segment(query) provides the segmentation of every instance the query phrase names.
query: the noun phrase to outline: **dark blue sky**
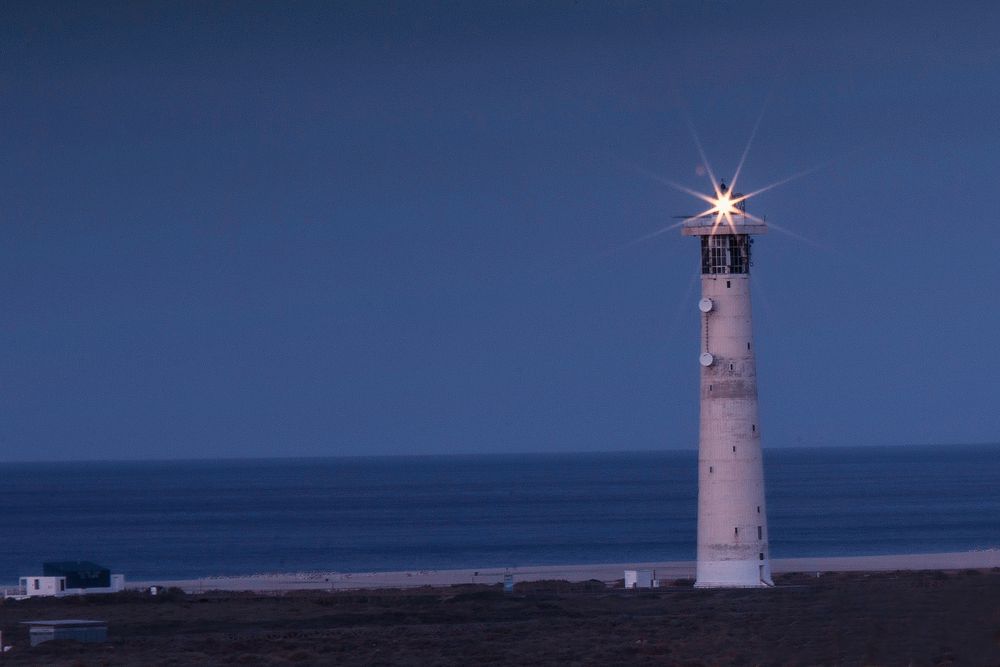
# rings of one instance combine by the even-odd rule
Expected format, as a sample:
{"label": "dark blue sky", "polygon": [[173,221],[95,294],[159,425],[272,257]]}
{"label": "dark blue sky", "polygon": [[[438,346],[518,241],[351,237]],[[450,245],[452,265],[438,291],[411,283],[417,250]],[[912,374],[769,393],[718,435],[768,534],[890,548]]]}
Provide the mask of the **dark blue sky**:
{"label": "dark blue sky", "polygon": [[695,210],[696,201],[644,175],[643,169],[702,190],[708,188],[684,117],[690,114],[716,171],[731,174],[761,109],[767,106],[740,185],[747,191],[820,164],[827,167],[753,199],[750,210],[812,242],[773,232],[755,244],[754,302],[764,446],[974,442],[1000,440],[997,403],[1000,255],[995,195],[1000,154],[1000,5],[991,2],[933,3],[405,3],[29,3],[6,3],[0,23],[0,457],[7,460],[549,451],[692,448],[697,439],[697,243],[673,233],[615,252],[608,252]]}

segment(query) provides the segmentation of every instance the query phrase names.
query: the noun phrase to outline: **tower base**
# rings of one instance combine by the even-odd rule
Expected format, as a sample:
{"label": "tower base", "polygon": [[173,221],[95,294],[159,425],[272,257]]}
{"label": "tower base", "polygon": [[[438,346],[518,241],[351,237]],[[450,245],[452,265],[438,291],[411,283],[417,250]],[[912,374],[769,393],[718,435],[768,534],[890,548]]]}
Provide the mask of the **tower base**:
{"label": "tower base", "polygon": [[722,561],[698,561],[695,588],[758,588],[774,586],[771,576],[769,562],[757,560],[726,560]]}

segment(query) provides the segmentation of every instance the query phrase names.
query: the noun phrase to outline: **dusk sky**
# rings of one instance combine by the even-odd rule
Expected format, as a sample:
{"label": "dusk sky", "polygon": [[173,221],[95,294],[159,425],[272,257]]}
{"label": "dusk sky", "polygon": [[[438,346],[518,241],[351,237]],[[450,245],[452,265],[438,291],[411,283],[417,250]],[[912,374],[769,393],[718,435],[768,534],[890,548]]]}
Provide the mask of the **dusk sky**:
{"label": "dusk sky", "polygon": [[749,202],[748,210],[793,233],[757,237],[752,280],[763,445],[767,447],[992,442],[998,439],[1000,234],[996,200],[1000,155],[1000,5],[994,2],[352,3],[78,3],[10,2],[0,15],[0,459],[25,460],[595,451],[696,448],[698,423],[698,245],[674,231],[629,246],[701,204],[656,178],[709,190],[686,118],[691,118],[716,173],[731,175],[757,120],[761,120],[739,184],[744,192],[820,167]]}

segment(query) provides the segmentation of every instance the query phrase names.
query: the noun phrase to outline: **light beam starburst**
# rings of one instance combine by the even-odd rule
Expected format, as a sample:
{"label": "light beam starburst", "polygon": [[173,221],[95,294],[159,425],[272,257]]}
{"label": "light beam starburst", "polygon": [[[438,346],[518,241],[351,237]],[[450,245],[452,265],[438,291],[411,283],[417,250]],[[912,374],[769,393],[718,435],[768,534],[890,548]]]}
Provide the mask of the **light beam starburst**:
{"label": "light beam starburst", "polygon": [[[748,154],[764,114],[764,108],[762,108],[740,157],[738,165],[727,188],[725,180],[718,180],[708,160],[696,129],[690,118],[684,118],[701,159],[701,165],[711,184],[712,193],[701,192],[668,179],[633,165],[638,170],[648,176],[672,188],[701,200],[710,207],[694,215],[686,217],[679,222],[665,226],[619,247],[619,250],[653,238],[690,222],[708,218],[713,220],[712,233],[716,233],[719,227],[724,224],[733,234],[737,233],[736,225],[737,217],[750,221],[764,224],[764,220],[746,212],[746,201],[756,196],[821,169],[828,164],[824,163],[796,173],[752,191],[746,195],[735,191],[736,184],[741,175]],[[807,242],[811,242],[804,238],[772,224],[775,230]]]}

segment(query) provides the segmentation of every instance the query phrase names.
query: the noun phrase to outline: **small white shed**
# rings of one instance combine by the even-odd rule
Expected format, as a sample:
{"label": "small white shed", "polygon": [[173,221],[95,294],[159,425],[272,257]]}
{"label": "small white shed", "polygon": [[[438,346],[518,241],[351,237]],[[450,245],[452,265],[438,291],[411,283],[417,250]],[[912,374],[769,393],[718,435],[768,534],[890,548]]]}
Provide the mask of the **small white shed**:
{"label": "small white shed", "polygon": [[647,588],[654,588],[655,570],[651,569],[624,570],[624,584],[626,589]]}
{"label": "small white shed", "polygon": [[59,595],[66,591],[66,578],[62,576],[29,576],[29,577],[19,577],[19,586],[23,595],[28,597],[39,596],[52,596]]}

